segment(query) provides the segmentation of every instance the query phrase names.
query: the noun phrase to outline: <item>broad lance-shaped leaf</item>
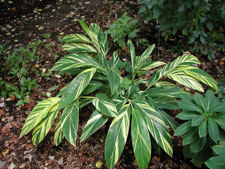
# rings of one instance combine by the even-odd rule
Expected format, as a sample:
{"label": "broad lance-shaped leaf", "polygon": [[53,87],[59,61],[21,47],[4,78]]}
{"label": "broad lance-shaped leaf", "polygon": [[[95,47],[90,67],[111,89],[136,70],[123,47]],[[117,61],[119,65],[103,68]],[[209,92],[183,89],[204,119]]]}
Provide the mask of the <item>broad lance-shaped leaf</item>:
{"label": "broad lance-shaped leaf", "polygon": [[40,102],[34,107],[32,111],[28,116],[26,120],[24,125],[20,134],[20,138],[28,133],[35,127],[47,116],[49,112],[53,112],[58,105],[58,103],[60,100],[60,98],[54,97],[50,98],[49,98]]}
{"label": "broad lance-shaped leaf", "polygon": [[171,137],[169,133],[168,129],[165,123],[156,108],[154,104],[154,106],[150,106],[149,104],[145,103],[134,103],[135,108],[142,113],[145,117],[147,124],[148,129],[152,136],[155,140],[160,146],[168,155],[172,157],[173,152],[172,145]]}
{"label": "broad lance-shaped leaf", "polygon": [[89,39],[85,36],[81,34],[69,34],[71,35],[67,35],[63,37],[63,41],[67,43],[77,43],[81,42],[86,43],[93,43],[89,40],[91,39]]}
{"label": "broad lance-shaped leaf", "polygon": [[105,124],[108,120],[109,119],[105,117],[100,113],[96,110],[92,113],[92,114],[84,128],[82,132],[81,139],[80,137],[81,142],[85,140],[94,133]]}
{"label": "broad lance-shaped leaf", "polygon": [[60,116],[60,118],[55,128],[54,141],[55,145],[58,146],[60,144],[64,137],[62,126],[62,116]]}
{"label": "broad lance-shaped leaf", "polygon": [[78,127],[79,115],[79,109],[78,104],[76,101],[75,103],[70,105],[64,109],[62,116],[62,127],[63,133],[66,139],[74,146],[76,146],[76,140]]}
{"label": "broad lance-shaped leaf", "polygon": [[132,68],[132,73],[136,72],[135,71],[136,65],[136,56],[134,47],[132,41],[128,41],[128,47],[131,58]]}
{"label": "broad lance-shaped leaf", "polygon": [[160,79],[164,76],[170,73],[180,66],[184,66],[187,65],[185,66],[196,64],[200,64],[200,62],[195,56],[187,54],[185,54],[181,56],[176,59],[172,62],[168,64],[161,69],[155,72],[149,80],[149,84],[148,88],[149,88],[153,85]]}
{"label": "broad lance-shaped leaf", "polygon": [[48,114],[34,129],[32,135],[32,141],[34,145],[36,145],[40,143],[42,141],[49,131],[58,113],[57,109],[56,111],[50,112]]}
{"label": "broad lance-shaped leaf", "polygon": [[191,67],[189,67],[184,70],[185,74],[186,74],[205,84],[211,87],[215,90],[219,89],[218,88],[217,83],[214,78],[207,73],[200,69],[195,67],[189,66]]}
{"label": "broad lance-shaped leaf", "polygon": [[112,95],[119,92],[120,88],[120,81],[121,77],[119,71],[120,70],[112,69],[108,69],[106,73],[106,75],[107,75],[110,86],[111,92]]}
{"label": "broad lance-shaped leaf", "polygon": [[77,99],[89,83],[93,76],[96,70],[95,68],[91,68],[82,72],[73,79],[67,87],[63,93],[62,97],[59,104],[59,109],[61,109],[67,106]]}
{"label": "broad lance-shaped leaf", "polygon": [[116,117],[117,115],[117,109],[115,105],[109,97],[102,93],[98,93],[100,94],[97,94],[95,99],[92,101],[94,102],[92,102],[96,109],[101,113],[107,116],[112,117]]}
{"label": "broad lance-shaped leaf", "polygon": [[106,137],[105,146],[105,157],[108,168],[112,169],[113,167],[116,163],[121,155],[122,152],[126,143],[127,138],[128,136],[130,120],[130,107],[127,103],[127,105],[124,105],[119,112],[119,114],[112,122],[109,129]]}
{"label": "broad lance-shaped leaf", "polygon": [[212,139],[216,144],[219,139],[219,129],[217,124],[214,119],[210,118],[208,120],[208,132],[211,139]]}
{"label": "broad lance-shaped leaf", "polygon": [[59,60],[52,69],[54,71],[58,71],[65,72],[67,70],[74,69],[82,67],[92,67],[96,68],[98,65],[98,63],[92,58],[86,54],[70,54],[66,56],[65,57],[65,58]]}
{"label": "broad lance-shaped leaf", "polygon": [[132,137],[132,143],[135,156],[137,163],[140,169],[146,169],[150,160],[151,156],[151,145],[150,136],[148,130],[147,125],[143,116],[138,110],[134,109],[133,108],[132,112],[131,135]]}
{"label": "broad lance-shaped leaf", "polygon": [[97,53],[97,51],[91,46],[86,44],[76,43],[69,43],[71,44],[66,44],[62,46],[64,50],[69,52],[72,53]]}
{"label": "broad lance-shaped leaf", "polygon": [[82,93],[82,95],[87,95],[95,91],[104,85],[100,82],[98,81],[91,81],[88,85],[84,90]]}

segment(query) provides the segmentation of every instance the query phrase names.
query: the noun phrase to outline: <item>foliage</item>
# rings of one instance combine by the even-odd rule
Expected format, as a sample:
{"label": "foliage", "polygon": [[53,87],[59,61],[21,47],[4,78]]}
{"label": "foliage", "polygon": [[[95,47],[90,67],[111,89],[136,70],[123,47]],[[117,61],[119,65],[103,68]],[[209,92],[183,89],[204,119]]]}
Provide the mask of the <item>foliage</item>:
{"label": "foliage", "polygon": [[224,102],[220,102],[213,94],[209,89],[204,97],[198,93],[193,96],[187,96],[183,97],[181,101],[177,102],[179,106],[183,111],[176,116],[178,118],[187,121],[181,125],[177,128],[175,132],[175,136],[183,136],[183,146],[185,146],[184,151],[184,155],[188,158],[192,158],[195,164],[200,164],[206,161],[210,157],[211,153],[209,146],[215,144],[222,139],[222,135],[224,135],[225,125],[225,106]]}
{"label": "foliage", "polygon": [[38,86],[35,79],[31,80],[30,75],[33,70],[32,65],[37,61],[39,57],[36,55],[37,47],[42,44],[42,41],[38,40],[38,41],[31,43],[28,44],[27,47],[20,47],[15,49],[13,53],[8,53],[7,55],[7,50],[5,46],[2,45],[1,49],[3,56],[3,61],[1,64],[1,70],[0,70],[2,74],[6,74],[11,77],[11,81],[19,82],[19,90],[16,86],[9,83],[5,80],[1,79],[1,88],[0,90],[1,96],[5,98],[9,96],[10,97],[14,95],[15,95],[18,100],[17,105],[20,105],[24,103],[29,103],[29,101],[27,97],[30,93],[31,89],[36,87]]}
{"label": "foliage", "polygon": [[[108,45],[107,34],[101,31],[100,27],[96,24],[92,24],[88,27],[83,21],[79,21],[88,36],[80,34],[73,34],[65,36],[63,39],[65,41],[64,50],[70,53],[57,62],[53,68],[53,70],[63,73],[68,73],[75,76],[73,80],[64,87],[56,97],[49,98],[38,103],[26,120],[20,136],[21,137],[33,130],[32,139],[34,144],[40,143],[44,138],[50,129],[53,122],[61,110],[63,110],[60,116],[55,129],[54,141],[56,145],[60,144],[63,138],[66,138],[72,145],[76,145],[77,132],[79,124],[79,110],[91,102],[94,110],[86,124],[80,137],[81,141],[85,140],[103,126],[107,121],[111,121],[105,142],[105,157],[108,168],[112,168],[118,160],[122,153],[127,140],[129,131],[131,130],[131,136],[134,153],[139,167],[142,169],[147,167],[151,157],[152,146],[160,147],[171,157],[173,153],[171,137],[167,125],[175,130],[177,124],[172,117],[162,110],[162,108],[178,109],[175,99],[187,94],[183,89],[171,83],[160,80],[166,77],[185,86],[195,90],[204,91],[199,82],[204,83],[217,91],[217,86],[216,81],[209,75],[196,67],[190,65],[201,64],[196,57],[191,55],[185,54],[179,57],[172,62],[167,64],[163,62],[156,61],[152,61],[150,55],[155,46],[153,45],[146,49],[141,56],[136,56],[134,47],[132,42],[128,40],[128,47],[131,58],[131,62],[126,76],[121,76],[120,71],[124,69],[125,64],[119,57],[115,51],[110,60],[107,59]],[[149,81],[137,77],[138,73],[150,69],[157,68],[157,67],[164,66],[153,73]]]}
{"label": "foliage", "polygon": [[206,164],[208,168],[213,169],[220,169],[225,168],[225,141],[221,141],[223,142],[219,142],[221,143],[212,147],[213,152],[218,156],[215,156],[209,159],[205,164]]}
{"label": "foliage", "polygon": [[176,44],[187,42],[189,44],[190,50],[200,52],[204,55],[207,55],[209,59],[215,58],[215,54],[216,52],[215,47],[222,51],[225,51],[225,42],[224,38],[225,32],[224,28],[225,26],[224,22],[225,14],[225,2],[221,0],[189,0],[181,1],[177,0],[173,1],[167,0],[140,0],[139,4],[143,4],[142,5],[139,12],[148,20],[156,20],[159,24],[159,29],[162,34],[165,38],[165,40],[172,38],[175,35],[179,35],[179,39],[182,40]]}
{"label": "foliage", "polygon": [[223,101],[225,98],[225,79],[221,79],[219,82],[219,87],[218,94],[218,98],[222,99]]}
{"label": "foliage", "polygon": [[138,20],[134,19],[131,17],[127,16],[127,12],[124,12],[122,16],[115,21],[114,22],[110,27],[107,33],[109,33],[114,41],[115,42],[117,42],[119,46],[123,49],[125,49],[126,45],[126,41],[125,43],[127,36],[130,40],[131,39],[136,37],[138,32],[139,32],[139,29],[137,29],[138,25]]}

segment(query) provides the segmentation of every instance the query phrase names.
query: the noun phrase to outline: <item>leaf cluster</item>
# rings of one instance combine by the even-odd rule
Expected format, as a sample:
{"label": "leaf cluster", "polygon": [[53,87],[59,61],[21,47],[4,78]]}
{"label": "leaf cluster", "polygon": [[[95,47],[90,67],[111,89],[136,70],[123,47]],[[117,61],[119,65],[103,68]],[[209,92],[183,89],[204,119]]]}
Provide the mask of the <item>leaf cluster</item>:
{"label": "leaf cluster", "polygon": [[[224,102],[220,102],[213,94],[209,89],[206,93],[205,97],[199,94],[195,94],[194,96],[187,96],[183,97],[181,101],[177,102],[179,106],[183,111],[176,116],[178,118],[187,121],[181,125],[177,128],[175,132],[175,136],[183,136],[183,146],[185,146],[184,152],[186,157],[193,159],[194,163],[200,164],[206,161],[210,156],[210,151],[209,146],[212,145],[217,144],[217,142],[223,140],[225,132],[224,133],[225,127],[225,106]],[[205,152],[209,151],[209,153]]]}
{"label": "leaf cluster", "polygon": [[[126,76],[122,76],[120,71],[126,69],[121,65],[126,65],[119,57],[116,51],[109,60],[108,57],[108,43],[107,34],[101,31],[100,27],[96,24],[92,24],[88,27],[85,22],[79,21],[87,35],[77,34],[68,35],[63,38],[64,42],[63,49],[69,53],[63,58],[58,61],[52,69],[61,73],[68,73],[74,76],[71,82],[66,85],[58,94],[56,97],[49,98],[38,103],[27,118],[23,127],[20,137],[28,133],[33,129],[32,140],[34,144],[40,143],[48,133],[57,115],[59,115],[59,119],[56,125],[54,139],[55,144],[59,145],[64,138],[74,146],[76,145],[77,132],[79,124],[79,111],[83,106],[89,105],[94,109],[81,134],[80,140],[83,141],[92,135],[108,121],[111,122],[105,140],[105,157],[107,166],[111,169],[115,165],[122,153],[126,143],[129,131],[131,131],[131,136],[133,149],[138,165],[141,169],[147,168],[153,147],[157,149],[162,148],[171,157],[173,153],[172,142],[168,127],[175,129],[177,125],[173,118],[161,109],[179,109],[175,99],[188,94],[181,87],[169,82],[163,81],[162,78],[167,78],[189,88],[200,91],[204,91],[200,83],[201,82],[217,90],[217,86],[216,81],[208,74],[193,65],[200,64],[199,60],[195,56],[188,54],[184,54],[168,64],[158,61],[152,61],[151,54],[154,48],[154,45],[149,46],[140,56],[136,56],[134,45],[130,40],[127,44],[130,55],[130,68]],[[138,74],[143,71],[157,68],[149,80],[139,78]]]}

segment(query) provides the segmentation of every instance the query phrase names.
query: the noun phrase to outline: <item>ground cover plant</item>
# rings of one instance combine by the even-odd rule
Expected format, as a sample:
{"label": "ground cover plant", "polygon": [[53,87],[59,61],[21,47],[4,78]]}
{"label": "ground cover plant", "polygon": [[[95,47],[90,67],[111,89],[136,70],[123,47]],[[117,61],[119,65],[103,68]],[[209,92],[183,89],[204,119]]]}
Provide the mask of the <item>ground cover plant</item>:
{"label": "ground cover plant", "polygon": [[[66,35],[63,39],[65,43],[63,49],[70,53],[57,62],[52,70],[62,73],[68,73],[76,77],[60,91],[56,97],[52,97],[39,102],[34,108],[27,118],[20,135],[21,137],[27,134],[32,130],[32,141],[34,145],[38,144],[45,138],[58,114],[59,116],[55,130],[54,141],[58,146],[64,138],[74,146],[76,145],[77,132],[79,124],[79,109],[91,103],[93,111],[80,137],[81,141],[85,140],[103,126],[107,121],[111,122],[105,141],[105,157],[108,168],[113,168],[121,155],[125,146],[130,128],[131,130],[131,139],[136,160],[140,168],[147,168],[149,162],[151,157],[152,147],[161,147],[169,156],[173,156],[173,151],[171,137],[167,126],[175,130],[177,125],[173,118],[162,109],[179,109],[176,99],[189,94],[179,86],[164,80],[164,77],[176,82],[183,86],[199,91],[204,92],[203,88],[200,83],[201,82],[207,85],[212,89],[217,90],[217,85],[215,80],[208,74],[195,66],[201,63],[196,57],[188,53],[186,53],[167,64],[160,61],[152,61],[150,56],[154,48],[153,44],[143,52],[140,56],[136,56],[134,47],[132,42],[128,41],[128,47],[131,60],[130,68],[131,72],[127,72],[122,76],[119,71],[124,69],[124,64],[115,51],[110,59],[107,58],[108,48],[107,34],[101,31],[100,27],[96,24],[92,24],[88,27],[82,20],[80,23],[87,35],[77,34]],[[138,73],[146,70],[158,68],[152,75],[149,80],[139,78]]]}
{"label": "ground cover plant", "polygon": [[[201,54],[208,56],[209,59],[214,59],[217,51],[225,51],[224,44],[224,26],[225,26],[223,21],[225,16],[225,2],[221,0],[191,0],[181,1],[159,0],[155,1],[149,0],[142,0],[138,3],[142,5],[140,8],[139,13],[146,19],[151,21],[155,20],[158,24],[158,28],[165,40],[171,39],[175,39],[178,43],[176,44],[183,43],[188,44],[186,49],[195,52],[201,52]],[[176,51],[179,51],[179,47],[177,47]]]}
{"label": "ground cover plant", "polygon": [[218,141],[223,141],[225,132],[224,131],[225,127],[224,123],[225,119],[225,103],[216,98],[212,92],[212,91],[207,90],[205,97],[197,93],[193,96],[187,96],[183,97],[181,101],[177,102],[179,106],[183,111],[176,116],[178,118],[187,121],[181,125],[177,128],[175,132],[175,136],[183,136],[184,156],[187,158],[192,158],[193,162],[197,165],[201,164],[208,160],[212,156],[212,152],[210,146],[214,145],[218,143]]}

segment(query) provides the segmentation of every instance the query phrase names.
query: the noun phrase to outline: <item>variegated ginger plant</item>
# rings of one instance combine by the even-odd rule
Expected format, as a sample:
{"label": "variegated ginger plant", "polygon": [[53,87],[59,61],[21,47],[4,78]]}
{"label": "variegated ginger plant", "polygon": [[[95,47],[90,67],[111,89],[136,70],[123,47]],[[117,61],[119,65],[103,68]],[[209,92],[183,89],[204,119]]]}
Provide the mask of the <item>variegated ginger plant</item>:
{"label": "variegated ginger plant", "polygon": [[[26,120],[20,136],[21,137],[33,130],[32,138],[33,144],[37,144],[42,141],[50,129],[57,115],[63,109],[56,126],[54,140],[55,144],[59,145],[63,138],[75,146],[76,142],[80,109],[88,104],[92,104],[94,110],[82,132],[81,141],[85,140],[94,133],[108,121],[112,120],[105,141],[105,157],[108,168],[112,169],[121,155],[127,140],[129,129],[131,130],[132,143],[134,152],[138,165],[142,169],[147,168],[151,155],[152,145],[159,145],[170,157],[173,154],[172,143],[170,134],[168,130],[168,126],[175,130],[176,124],[173,118],[161,109],[177,109],[176,99],[187,93],[181,88],[171,83],[160,80],[165,77],[194,90],[203,91],[200,81],[205,84],[216,90],[217,86],[216,81],[208,74],[193,65],[201,64],[196,57],[189,54],[185,54],[179,57],[172,62],[167,64],[163,62],[156,61],[152,61],[150,55],[154,48],[154,44],[145,50],[141,56],[136,56],[134,47],[131,41],[127,42],[131,59],[131,73],[124,77],[120,76],[121,61],[116,52],[114,52],[111,59],[107,59],[108,47],[108,42],[106,33],[102,32],[98,25],[92,23],[89,27],[82,21],[79,22],[88,36],[77,34],[68,35],[64,37],[65,45],[63,46],[64,50],[70,53],[56,63],[53,70],[63,73],[68,73],[75,76],[73,80],[61,90],[61,92],[55,97],[49,98],[38,103],[29,115]],[[156,70],[149,80],[140,79],[136,76],[140,71],[161,67],[163,67]],[[145,89],[139,87],[142,84],[148,85]],[[152,144],[153,141],[158,144]]]}

